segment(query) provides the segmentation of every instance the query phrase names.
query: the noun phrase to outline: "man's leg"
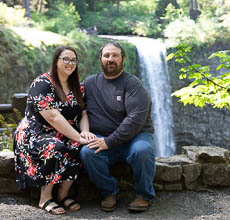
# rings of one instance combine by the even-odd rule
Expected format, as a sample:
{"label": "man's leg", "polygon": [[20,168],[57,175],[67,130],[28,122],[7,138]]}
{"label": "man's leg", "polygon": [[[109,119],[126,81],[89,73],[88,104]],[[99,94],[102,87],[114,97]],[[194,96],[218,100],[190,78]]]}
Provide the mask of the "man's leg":
{"label": "man's leg", "polygon": [[[135,187],[137,199],[138,198],[142,199],[137,201],[139,201],[143,200],[148,201],[145,206],[149,206],[149,201],[153,199],[155,196],[155,191],[153,187],[153,181],[155,174],[155,158],[153,146],[153,136],[151,133],[147,132],[143,132],[139,134],[130,142],[128,149],[127,147],[127,151],[126,153],[124,149],[122,154],[126,154],[126,159],[132,168],[135,182]],[[142,211],[146,210],[144,206]]]}
{"label": "man's leg", "polygon": [[118,194],[117,182],[116,178],[110,175],[109,169],[109,165],[110,165],[116,162],[116,152],[110,149],[101,151],[99,153],[95,153],[95,149],[91,149],[84,145],[80,152],[81,159],[84,167],[88,173],[90,180],[96,185],[98,189],[100,189],[103,196]]}

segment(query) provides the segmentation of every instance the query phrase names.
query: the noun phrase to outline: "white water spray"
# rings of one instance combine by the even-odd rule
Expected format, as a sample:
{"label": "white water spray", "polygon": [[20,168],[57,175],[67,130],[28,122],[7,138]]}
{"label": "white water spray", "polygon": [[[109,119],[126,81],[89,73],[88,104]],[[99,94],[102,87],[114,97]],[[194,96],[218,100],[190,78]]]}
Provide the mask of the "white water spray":
{"label": "white water spray", "polygon": [[151,98],[153,104],[152,111],[152,117],[155,131],[154,135],[155,147],[155,153],[157,157],[167,157],[175,154],[175,145],[173,131],[173,122],[171,93],[170,79],[169,78],[167,63],[165,58],[166,56],[166,49],[162,43],[158,40],[148,38],[138,37],[112,36],[100,36],[103,37],[124,40],[128,41],[136,46],[138,54],[141,72],[141,77],[145,87],[148,91]]}

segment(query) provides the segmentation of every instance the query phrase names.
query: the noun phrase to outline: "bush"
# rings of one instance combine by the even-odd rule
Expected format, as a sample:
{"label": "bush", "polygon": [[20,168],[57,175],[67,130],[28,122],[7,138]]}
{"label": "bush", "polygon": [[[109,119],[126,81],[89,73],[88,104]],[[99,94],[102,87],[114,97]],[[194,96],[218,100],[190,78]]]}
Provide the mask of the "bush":
{"label": "bush", "polygon": [[215,42],[216,39],[218,39],[218,30],[219,24],[214,19],[212,20],[208,19],[204,16],[201,16],[196,23],[195,21],[187,17],[182,17],[184,18],[177,19],[170,23],[166,28],[164,32],[164,36],[176,45],[180,44],[184,42],[190,42],[191,45],[201,45],[207,43],[211,44]]}
{"label": "bush", "polygon": [[111,30],[112,29],[114,34],[120,34],[131,33],[131,31],[129,26],[126,21],[123,20],[125,19],[117,18],[112,22]]}
{"label": "bush", "polygon": [[138,35],[141,36],[154,36],[158,35],[159,30],[160,32],[160,27],[154,19],[154,18],[150,16],[148,17],[144,17],[135,23],[132,28],[133,33]]}
{"label": "bush", "polygon": [[7,5],[3,3],[0,2],[0,24],[3,25],[9,25],[14,26],[27,25],[28,23],[27,17],[26,19],[25,17],[25,10],[23,9],[16,9],[11,7],[7,7]]}
{"label": "bush", "polygon": [[68,6],[65,2],[59,1],[58,1],[54,4],[53,8],[49,9],[49,11],[43,15],[38,14],[34,12],[32,15],[32,19],[39,24],[41,30],[51,31],[60,34],[65,35],[78,27],[80,19],[80,17],[73,4],[74,3],[70,3]]}

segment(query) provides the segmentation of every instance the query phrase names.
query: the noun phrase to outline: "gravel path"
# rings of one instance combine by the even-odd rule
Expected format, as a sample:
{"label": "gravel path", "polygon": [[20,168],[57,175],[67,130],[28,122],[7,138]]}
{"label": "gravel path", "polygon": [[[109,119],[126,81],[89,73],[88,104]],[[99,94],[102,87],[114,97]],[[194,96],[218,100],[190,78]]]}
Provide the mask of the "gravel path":
{"label": "gravel path", "polygon": [[139,213],[128,213],[127,206],[132,201],[123,195],[120,198],[117,209],[113,212],[104,212],[100,210],[99,201],[80,201],[81,205],[81,211],[72,212],[68,211],[64,216],[54,216],[45,212],[37,207],[37,201],[32,200],[20,195],[0,195],[0,220],[27,220],[34,219],[38,220],[55,219],[103,219],[114,220],[129,219],[144,220],[146,219],[163,220],[230,220],[230,188],[221,188],[219,189],[214,189],[203,192],[186,191],[180,192],[157,192],[157,195],[151,207],[147,212]]}

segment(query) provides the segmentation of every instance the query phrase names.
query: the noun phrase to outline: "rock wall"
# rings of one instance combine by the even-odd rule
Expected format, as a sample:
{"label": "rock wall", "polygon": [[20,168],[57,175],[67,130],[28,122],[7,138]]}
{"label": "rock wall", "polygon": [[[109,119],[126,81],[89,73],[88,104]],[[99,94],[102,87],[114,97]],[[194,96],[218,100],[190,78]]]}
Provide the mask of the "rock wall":
{"label": "rock wall", "polygon": [[[206,188],[219,186],[228,187],[230,186],[230,152],[226,149],[215,147],[197,146],[186,146],[182,148],[182,154],[175,155],[167,158],[156,158],[156,175],[153,183],[156,190],[202,190]],[[0,193],[19,193],[20,191],[15,184],[14,163],[14,156],[12,152],[0,152]],[[119,178],[119,187],[122,192],[129,192],[133,186],[132,175],[131,169],[128,165],[119,163],[111,167],[111,174]],[[88,200],[96,197],[100,194],[93,184],[89,180],[87,174],[83,171],[81,175],[72,188],[72,193],[77,193],[82,199],[86,194]],[[32,195],[35,191],[39,194],[38,190],[33,190]]]}
{"label": "rock wall", "polygon": [[[218,146],[226,149],[230,147],[230,129],[229,125],[230,121],[230,111],[226,109],[213,109],[210,105],[203,108],[200,108],[189,105],[184,106],[182,103],[180,103],[178,98],[173,97],[173,106],[174,128],[174,132],[175,140],[177,148],[177,153],[181,153],[182,146]],[[210,48],[207,47],[192,49],[192,53],[190,57],[193,63],[210,66],[211,73],[217,74],[215,69],[219,64],[218,59],[208,59],[209,56],[216,51],[228,49],[230,45],[215,44]],[[186,80],[179,80],[179,69],[183,66],[180,66],[173,61],[168,62],[169,71],[171,82],[172,92],[177,90],[188,85],[192,81]],[[169,49],[168,53],[172,52]]]}

